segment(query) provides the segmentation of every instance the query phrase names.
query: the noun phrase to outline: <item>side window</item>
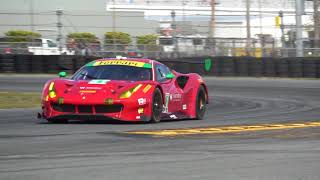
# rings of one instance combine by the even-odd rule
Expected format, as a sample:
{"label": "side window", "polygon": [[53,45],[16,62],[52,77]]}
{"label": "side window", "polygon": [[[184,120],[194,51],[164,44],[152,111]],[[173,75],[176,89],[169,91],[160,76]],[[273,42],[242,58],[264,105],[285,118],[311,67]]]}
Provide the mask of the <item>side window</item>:
{"label": "side window", "polygon": [[158,64],[156,67],[156,80],[159,82],[161,82],[165,80],[165,76],[163,72],[162,72],[160,67]]}
{"label": "side window", "polygon": [[30,43],[29,41],[29,46],[38,47],[42,47],[42,40],[40,39],[33,39]]}
{"label": "side window", "polygon": [[57,45],[53,42],[49,40],[47,40],[48,47],[57,47]]}
{"label": "side window", "polygon": [[161,64],[157,64],[156,67],[156,79],[158,82],[162,82],[166,80],[166,76],[170,73],[171,73],[171,72],[168,67],[165,66]]}

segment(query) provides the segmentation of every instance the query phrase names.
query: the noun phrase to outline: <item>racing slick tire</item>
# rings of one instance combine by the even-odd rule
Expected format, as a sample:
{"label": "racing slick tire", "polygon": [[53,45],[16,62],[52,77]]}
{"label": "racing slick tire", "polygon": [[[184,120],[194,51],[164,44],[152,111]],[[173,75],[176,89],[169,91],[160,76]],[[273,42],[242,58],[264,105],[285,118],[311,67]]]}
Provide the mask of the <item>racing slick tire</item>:
{"label": "racing slick tire", "polygon": [[196,119],[198,120],[202,120],[205,114],[206,108],[206,94],[205,90],[203,86],[200,86],[198,90],[198,91],[196,99]]}
{"label": "racing slick tire", "polygon": [[161,120],[161,116],[160,118],[162,111],[163,107],[163,103],[162,94],[160,90],[161,89],[156,88],[153,94],[152,103],[152,113],[150,121],[150,123],[159,123]]}

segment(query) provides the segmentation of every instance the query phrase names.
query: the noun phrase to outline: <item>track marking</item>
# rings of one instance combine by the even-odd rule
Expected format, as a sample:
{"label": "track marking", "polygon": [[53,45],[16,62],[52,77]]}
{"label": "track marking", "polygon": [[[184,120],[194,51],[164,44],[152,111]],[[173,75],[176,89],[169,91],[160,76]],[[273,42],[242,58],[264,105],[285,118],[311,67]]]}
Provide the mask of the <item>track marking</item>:
{"label": "track marking", "polygon": [[217,127],[203,127],[199,128],[177,129],[172,129],[156,130],[152,130],[134,131],[124,132],[127,134],[148,135],[165,137],[166,136],[174,136],[191,135],[212,134],[237,133],[235,132],[239,132],[258,131],[274,130],[289,129],[299,128],[316,127],[320,127],[320,122],[318,121],[314,121],[316,122],[297,123],[279,124],[270,124],[248,125],[231,126]]}

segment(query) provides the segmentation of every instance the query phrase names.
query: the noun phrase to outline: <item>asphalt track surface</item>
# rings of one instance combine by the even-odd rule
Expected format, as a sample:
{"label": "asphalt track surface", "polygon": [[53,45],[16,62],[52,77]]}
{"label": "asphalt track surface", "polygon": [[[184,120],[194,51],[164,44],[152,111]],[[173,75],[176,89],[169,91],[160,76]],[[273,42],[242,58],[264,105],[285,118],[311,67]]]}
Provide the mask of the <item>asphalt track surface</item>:
{"label": "asphalt track surface", "polygon": [[[123,132],[131,131],[214,126],[236,125],[254,125],[268,123],[286,123],[320,121],[320,80],[302,80],[247,78],[206,78],[210,93],[210,102],[205,120],[199,121],[194,120],[174,121],[168,121],[157,124],[136,124],[113,122],[74,122],[67,124],[49,124],[36,118],[37,108],[28,109],[0,110],[0,179],[20,180],[66,179],[70,180],[131,179],[147,180],[152,179],[204,179],[279,180],[320,180],[320,127],[251,132],[241,132],[224,134],[200,135],[169,137],[158,137],[127,134]],[[30,76],[0,75],[0,91],[41,91],[41,85],[52,76]]]}

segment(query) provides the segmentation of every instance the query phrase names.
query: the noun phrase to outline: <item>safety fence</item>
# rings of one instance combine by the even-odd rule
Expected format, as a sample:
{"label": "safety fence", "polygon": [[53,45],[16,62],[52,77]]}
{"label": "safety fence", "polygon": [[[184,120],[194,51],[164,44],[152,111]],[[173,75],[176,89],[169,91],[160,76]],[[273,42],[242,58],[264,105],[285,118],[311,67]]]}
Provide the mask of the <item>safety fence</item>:
{"label": "safety fence", "polygon": [[[213,76],[248,77],[289,77],[320,78],[320,59],[311,57],[307,58],[265,58],[243,57],[199,57],[195,58],[187,58],[165,59],[159,59],[157,60],[167,65],[171,68],[179,72],[186,73],[194,72],[203,75]],[[56,73],[60,71],[65,71],[72,73],[88,62],[97,59],[97,57],[81,56],[67,56],[69,55],[57,56],[52,55],[50,56],[20,55],[0,55],[0,73]]]}

